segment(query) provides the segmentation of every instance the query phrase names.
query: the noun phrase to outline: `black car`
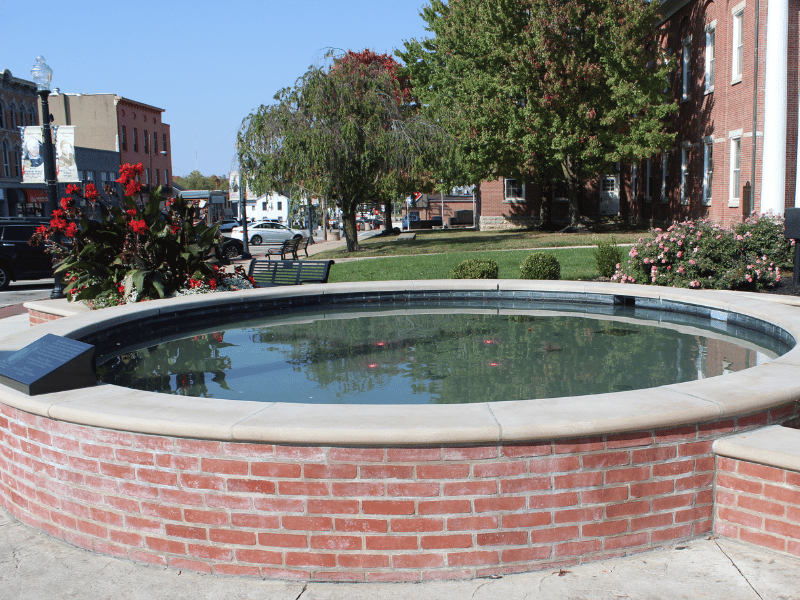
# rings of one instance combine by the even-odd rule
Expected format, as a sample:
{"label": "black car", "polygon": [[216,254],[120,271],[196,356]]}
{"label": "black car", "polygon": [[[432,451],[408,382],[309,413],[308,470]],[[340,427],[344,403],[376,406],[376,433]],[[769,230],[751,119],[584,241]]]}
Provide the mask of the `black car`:
{"label": "black car", "polygon": [[32,246],[28,243],[35,231],[40,225],[49,223],[47,219],[25,218],[0,218],[0,290],[7,289],[11,281],[24,280],[32,280],[53,277],[53,268],[51,255],[43,244]]}
{"label": "black car", "polygon": [[243,242],[240,240],[223,236],[220,240],[217,253],[218,258],[234,259],[242,254],[244,250]]}

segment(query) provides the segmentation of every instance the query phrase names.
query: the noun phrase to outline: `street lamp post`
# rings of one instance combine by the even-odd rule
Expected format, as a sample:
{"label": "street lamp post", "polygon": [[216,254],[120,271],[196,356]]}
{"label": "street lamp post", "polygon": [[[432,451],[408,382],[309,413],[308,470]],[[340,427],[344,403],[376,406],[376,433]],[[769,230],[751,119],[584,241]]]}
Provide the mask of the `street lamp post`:
{"label": "street lamp post", "polygon": [[[50,113],[48,98],[50,94],[50,84],[52,77],[52,70],[45,62],[44,56],[39,55],[36,59],[36,63],[31,70],[32,77],[37,86],[37,91],[42,101],[42,127],[44,150],[44,167],[47,196],[47,212],[50,216],[58,205],[57,177],[56,173],[55,154],[50,125],[53,119]],[[50,299],[60,299],[64,298],[62,281],[60,276],[54,276],[54,287],[50,295]]]}
{"label": "street lamp post", "polygon": [[44,151],[44,167],[47,196],[47,212],[49,216],[58,206],[58,198],[55,157],[55,151],[53,143],[50,124],[53,118],[49,110],[50,83],[52,78],[52,69],[46,64],[43,56],[38,56],[35,64],[31,71],[32,77],[37,86],[37,91],[42,101],[42,127]]}

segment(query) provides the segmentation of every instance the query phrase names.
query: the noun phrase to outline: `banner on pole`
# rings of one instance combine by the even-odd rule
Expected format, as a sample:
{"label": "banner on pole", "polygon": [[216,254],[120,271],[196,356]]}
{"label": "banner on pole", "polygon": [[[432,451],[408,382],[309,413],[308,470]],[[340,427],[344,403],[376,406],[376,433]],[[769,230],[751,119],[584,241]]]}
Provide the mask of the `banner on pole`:
{"label": "banner on pole", "polygon": [[22,164],[23,176],[22,183],[30,184],[45,183],[44,168],[44,152],[42,130],[40,126],[29,126],[25,127],[20,127],[22,142]]}
{"label": "banner on pole", "polygon": [[64,183],[73,183],[80,182],[76,164],[74,147],[75,149],[75,126],[53,126],[54,142],[56,154],[56,163],[57,181]]}

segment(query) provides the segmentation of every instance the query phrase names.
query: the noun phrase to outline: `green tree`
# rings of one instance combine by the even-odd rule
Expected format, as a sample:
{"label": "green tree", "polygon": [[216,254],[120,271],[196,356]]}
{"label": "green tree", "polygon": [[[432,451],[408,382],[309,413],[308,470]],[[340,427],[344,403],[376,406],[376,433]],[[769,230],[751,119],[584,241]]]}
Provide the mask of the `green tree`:
{"label": "green tree", "polygon": [[228,190],[229,185],[227,177],[220,177],[215,175],[207,176],[202,175],[198,170],[195,170],[185,177],[175,176],[173,179],[176,183],[185,189],[190,190]]}
{"label": "green tree", "polygon": [[667,132],[667,117],[678,109],[665,92],[671,67],[661,48],[655,28],[659,3],[634,0],[461,0],[448,3],[443,0],[430,0],[420,13],[434,37],[408,41],[398,54],[406,63],[414,91],[424,105],[446,116],[447,128],[455,135],[461,155],[474,181],[501,176],[519,177],[546,184],[558,179],[567,182],[572,224],[579,220],[578,197],[584,183],[616,162],[630,161],[653,155],[670,146],[675,136]]}
{"label": "green tree", "polygon": [[379,62],[366,63],[340,55],[327,64],[310,68],[292,88],[284,89],[275,96],[276,104],[261,107],[244,119],[237,141],[240,163],[258,194],[273,189],[295,189],[334,201],[342,211],[348,251],[356,251],[358,247],[355,218],[358,205],[379,201],[391,186],[386,182],[393,178],[399,181],[407,180],[424,171],[428,162],[437,160],[437,149],[446,145],[447,137],[441,127],[404,110],[396,78]]}

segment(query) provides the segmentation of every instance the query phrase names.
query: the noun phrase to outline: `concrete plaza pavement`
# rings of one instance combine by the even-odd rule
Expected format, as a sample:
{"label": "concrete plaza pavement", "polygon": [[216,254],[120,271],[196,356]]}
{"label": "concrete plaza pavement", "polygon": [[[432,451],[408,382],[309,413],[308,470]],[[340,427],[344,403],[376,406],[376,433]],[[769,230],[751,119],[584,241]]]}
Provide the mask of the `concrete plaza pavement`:
{"label": "concrete plaza pavement", "polygon": [[[800,560],[714,536],[635,555],[570,567],[561,571],[549,570],[467,581],[438,581],[396,584],[380,583],[359,584],[294,581],[272,581],[250,578],[205,575],[140,564],[95,553],[75,547],[28,527],[0,507],[0,600],[56,600],[69,599],[92,600],[169,600],[189,598],[196,600],[341,600],[611,600],[622,599],[649,600],[800,600]],[[29,326],[27,313],[13,314],[13,306],[4,305],[0,338]],[[345,243],[330,241],[309,246],[310,254]],[[49,290],[33,290],[32,294],[47,297]]]}

